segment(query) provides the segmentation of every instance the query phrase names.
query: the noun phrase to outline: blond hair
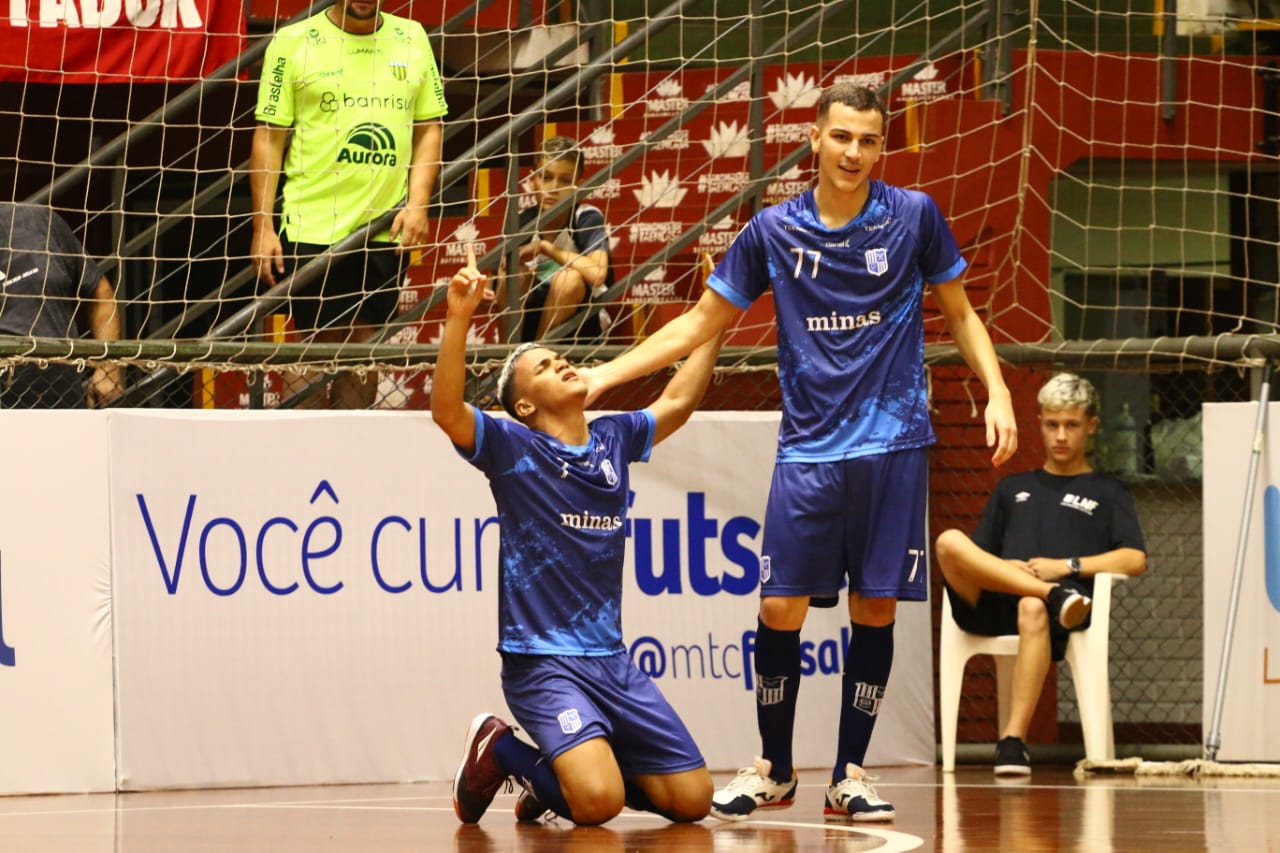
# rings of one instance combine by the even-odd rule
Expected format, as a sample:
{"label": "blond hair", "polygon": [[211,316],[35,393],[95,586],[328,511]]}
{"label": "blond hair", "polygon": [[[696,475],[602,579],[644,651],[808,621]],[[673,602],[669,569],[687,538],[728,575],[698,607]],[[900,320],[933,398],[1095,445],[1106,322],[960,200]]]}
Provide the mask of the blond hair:
{"label": "blond hair", "polygon": [[1064,372],[1054,376],[1043,385],[1036,396],[1041,410],[1057,411],[1078,406],[1084,407],[1086,415],[1090,417],[1096,416],[1099,408],[1099,396],[1093,384],[1086,379],[1074,374]]}

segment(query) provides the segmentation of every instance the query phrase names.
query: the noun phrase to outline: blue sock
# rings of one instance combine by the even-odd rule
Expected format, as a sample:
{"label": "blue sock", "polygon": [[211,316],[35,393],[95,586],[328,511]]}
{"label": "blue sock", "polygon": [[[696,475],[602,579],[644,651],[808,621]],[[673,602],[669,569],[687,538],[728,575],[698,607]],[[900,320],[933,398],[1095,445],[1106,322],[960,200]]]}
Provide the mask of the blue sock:
{"label": "blue sock", "polygon": [[756,702],[758,728],[762,743],[762,757],[771,762],[771,778],[780,782],[789,781],[793,773],[792,743],[795,713],[800,682],[800,631],[777,631],[758,621],[755,644]]}
{"label": "blue sock", "polygon": [[833,771],[833,783],[846,777],[845,764],[863,765],[892,665],[894,642],[894,623],[881,627],[872,627],[850,622],[851,629],[842,684],[842,700],[837,752],[837,763]]}
{"label": "blue sock", "polygon": [[493,743],[494,754],[501,768],[510,775],[515,776],[522,786],[533,791],[538,800],[544,806],[567,820],[573,820],[569,807],[549,761],[545,760],[537,749],[510,733]]}

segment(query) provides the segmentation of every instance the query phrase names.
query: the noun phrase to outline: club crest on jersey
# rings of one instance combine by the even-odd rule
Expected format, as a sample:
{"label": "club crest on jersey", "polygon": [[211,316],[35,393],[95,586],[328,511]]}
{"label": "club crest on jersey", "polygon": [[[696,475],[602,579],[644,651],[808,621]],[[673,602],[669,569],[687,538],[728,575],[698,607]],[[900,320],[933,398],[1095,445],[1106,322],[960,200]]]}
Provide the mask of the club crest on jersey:
{"label": "club crest on jersey", "polygon": [[582,728],[582,722],[577,708],[571,708],[560,713],[557,717],[561,730],[566,734],[574,734]]}
{"label": "club crest on jersey", "polygon": [[407,62],[393,61],[389,63],[392,75],[397,81],[405,81],[407,78]]}
{"label": "club crest on jersey", "polygon": [[888,271],[887,249],[883,248],[870,249],[865,252],[866,268],[869,273],[876,276],[880,276]]}
{"label": "club crest on jersey", "polygon": [[604,459],[601,465],[601,470],[604,475],[608,485],[613,486],[618,483],[618,478],[616,470],[609,459]]}

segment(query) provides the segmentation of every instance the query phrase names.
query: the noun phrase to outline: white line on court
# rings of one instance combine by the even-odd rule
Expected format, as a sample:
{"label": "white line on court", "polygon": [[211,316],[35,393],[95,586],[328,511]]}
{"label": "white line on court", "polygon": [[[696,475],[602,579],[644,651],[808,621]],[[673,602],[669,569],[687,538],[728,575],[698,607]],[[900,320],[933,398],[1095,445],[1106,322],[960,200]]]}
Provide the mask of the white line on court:
{"label": "white line on court", "polygon": [[813,823],[770,821],[753,821],[748,822],[752,825],[810,829],[834,830],[860,834],[880,838],[886,842],[883,846],[876,848],[875,853],[904,853],[922,846],[924,842],[923,838],[907,833],[882,829],[871,826],[829,822]]}

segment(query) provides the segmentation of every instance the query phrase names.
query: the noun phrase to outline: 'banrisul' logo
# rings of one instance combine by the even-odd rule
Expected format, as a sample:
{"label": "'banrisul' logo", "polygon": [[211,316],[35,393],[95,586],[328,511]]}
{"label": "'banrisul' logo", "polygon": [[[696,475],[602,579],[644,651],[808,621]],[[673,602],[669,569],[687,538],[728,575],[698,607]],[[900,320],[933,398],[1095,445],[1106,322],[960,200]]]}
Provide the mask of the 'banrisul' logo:
{"label": "'banrisul' logo", "polygon": [[15,666],[15,650],[5,642],[4,636],[3,609],[3,577],[0,573],[0,666],[6,666],[11,667]]}

